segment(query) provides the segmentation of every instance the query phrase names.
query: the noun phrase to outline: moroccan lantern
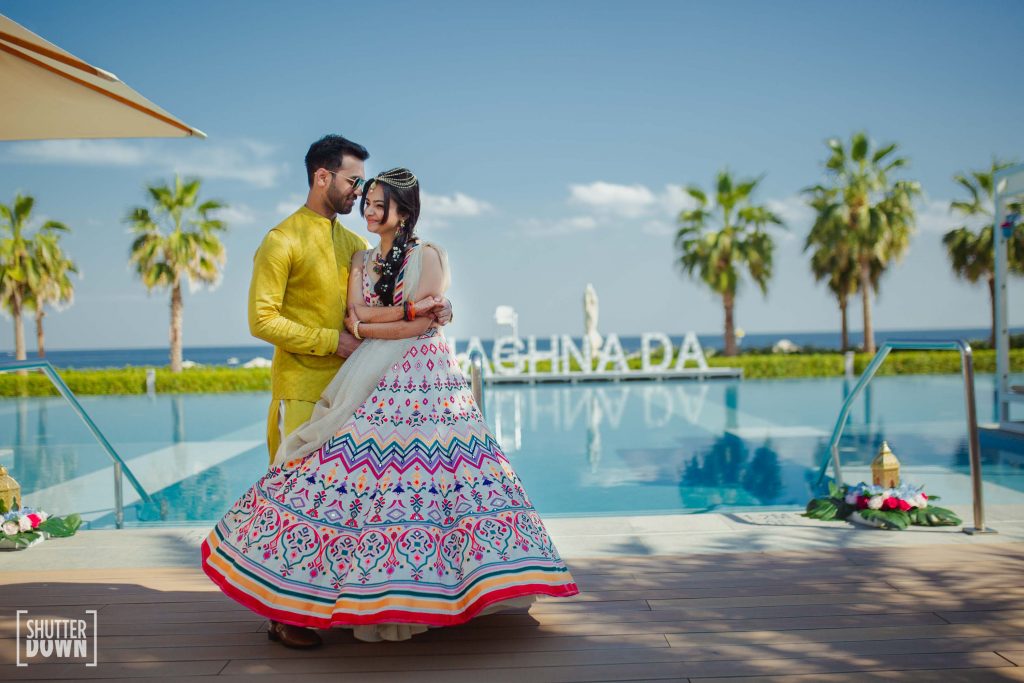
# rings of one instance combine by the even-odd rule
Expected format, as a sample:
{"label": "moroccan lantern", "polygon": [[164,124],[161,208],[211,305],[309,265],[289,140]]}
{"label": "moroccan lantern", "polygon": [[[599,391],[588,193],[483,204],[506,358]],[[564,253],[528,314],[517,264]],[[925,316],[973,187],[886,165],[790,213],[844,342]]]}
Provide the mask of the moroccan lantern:
{"label": "moroccan lantern", "polygon": [[899,486],[900,480],[899,469],[900,471],[900,462],[890,449],[887,442],[883,442],[882,446],[871,465],[873,484],[889,488],[894,488]]}
{"label": "moroccan lantern", "polygon": [[21,508],[21,488],[17,481],[9,475],[5,467],[0,464],[0,505],[4,511],[10,511]]}

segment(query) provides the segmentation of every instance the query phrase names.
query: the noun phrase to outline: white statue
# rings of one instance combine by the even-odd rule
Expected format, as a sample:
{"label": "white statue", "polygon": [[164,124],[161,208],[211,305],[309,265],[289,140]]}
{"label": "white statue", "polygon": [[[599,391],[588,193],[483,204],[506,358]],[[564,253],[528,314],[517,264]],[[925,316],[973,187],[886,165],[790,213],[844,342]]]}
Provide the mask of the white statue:
{"label": "white statue", "polygon": [[592,284],[588,283],[585,289],[584,296],[584,311],[585,333],[584,338],[590,350],[590,356],[595,358],[602,344],[602,336],[597,332],[599,303],[597,294]]}

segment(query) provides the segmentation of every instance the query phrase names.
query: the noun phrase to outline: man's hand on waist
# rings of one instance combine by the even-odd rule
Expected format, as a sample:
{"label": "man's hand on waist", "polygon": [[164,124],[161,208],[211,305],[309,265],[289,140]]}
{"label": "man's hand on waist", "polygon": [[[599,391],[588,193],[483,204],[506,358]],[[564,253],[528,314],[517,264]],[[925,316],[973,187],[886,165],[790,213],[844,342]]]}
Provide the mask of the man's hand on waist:
{"label": "man's hand on waist", "polygon": [[451,302],[446,297],[437,307],[434,313],[434,316],[438,324],[443,326],[449,324],[453,318],[453,314]]}
{"label": "man's hand on waist", "polygon": [[342,330],[339,335],[339,343],[335,355],[344,358],[348,358],[358,347],[362,342],[346,330]]}

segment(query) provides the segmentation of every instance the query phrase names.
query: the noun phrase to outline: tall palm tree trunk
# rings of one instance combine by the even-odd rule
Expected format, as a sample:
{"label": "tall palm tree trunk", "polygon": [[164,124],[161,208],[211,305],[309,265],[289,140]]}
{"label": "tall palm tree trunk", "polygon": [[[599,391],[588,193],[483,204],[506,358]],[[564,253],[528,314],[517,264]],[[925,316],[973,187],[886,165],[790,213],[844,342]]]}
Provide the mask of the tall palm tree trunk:
{"label": "tall palm tree trunk", "polygon": [[849,340],[848,317],[847,307],[848,305],[847,298],[844,296],[838,298],[841,317],[841,350],[845,353],[849,348]]}
{"label": "tall palm tree trunk", "polygon": [[45,337],[43,323],[43,319],[46,314],[42,304],[37,304],[35,315],[35,319],[37,343],[37,354],[39,358],[45,358]]}
{"label": "tall palm tree trunk", "polygon": [[13,298],[12,315],[14,322],[15,348],[15,356],[16,360],[27,360],[26,352],[22,304],[20,295],[16,293]]}
{"label": "tall palm tree trunk", "polygon": [[864,347],[864,352],[870,354],[874,354],[876,350],[873,326],[871,306],[871,292],[870,265],[867,259],[862,259],[861,264],[860,281],[860,285],[862,296]]}
{"label": "tall palm tree trunk", "polygon": [[183,306],[181,284],[176,282],[172,288],[171,305],[170,348],[171,371],[177,373],[182,371],[182,344]]}
{"label": "tall palm tree trunk", "polygon": [[990,317],[991,321],[990,336],[990,348],[994,349],[996,345],[996,314],[994,273],[989,273],[988,278],[987,277],[990,297]]}
{"label": "tall palm tree trunk", "polygon": [[731,292],[727,292],[723,294],[723,301],[725,317],[724,344],[725,345],[724,356],[736,356],[737,350],[734,321],[734,309],[735,295]]}

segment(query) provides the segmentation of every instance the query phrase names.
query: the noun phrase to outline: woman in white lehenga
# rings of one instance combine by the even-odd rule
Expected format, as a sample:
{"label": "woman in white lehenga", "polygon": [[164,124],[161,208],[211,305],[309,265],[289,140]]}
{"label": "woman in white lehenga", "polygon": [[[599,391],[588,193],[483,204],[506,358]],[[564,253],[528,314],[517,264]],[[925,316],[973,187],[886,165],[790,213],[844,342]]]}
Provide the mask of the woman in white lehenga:
{"label": "woman in white lehenga", "polygon": [[256,612],[280,623],[315,628],[350,627],[361,641],[404,640],[431,627],[456,625],[498,609],[527,606],[539,595],[569,597],[579,592],[515,473],[487,427],[451,349],[431,315],[449,284],[447,257],[439,246],[419,241],[414,231],[420,208],[418,180],[409,170],[398,168],[378,175],[368,183],[361,207],[370,231],[381,237],[377,248],[355,254],[350,272],[347,328],[364,341],[326,388],[311,417],[282,443],[268,472],[232,506],[203,543],[203,568],[227,595]]}

